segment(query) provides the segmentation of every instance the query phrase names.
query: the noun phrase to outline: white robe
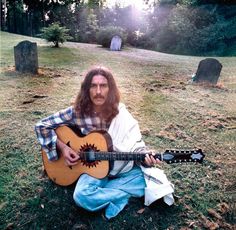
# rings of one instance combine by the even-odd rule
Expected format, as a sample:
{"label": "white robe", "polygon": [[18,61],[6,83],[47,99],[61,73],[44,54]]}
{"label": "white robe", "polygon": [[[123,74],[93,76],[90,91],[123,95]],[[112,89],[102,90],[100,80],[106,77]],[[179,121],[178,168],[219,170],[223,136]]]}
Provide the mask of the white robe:
{"label": "white robe", "polygon": [[[145,147],[145,143],[143,142],[138,123],[127,110],[124,104],[120,103],[119,106],[119,113],[112,121],[108,131],[112,139],[113,143],[113,150],[119,152],[132,152],[141,147]],[[141,166],[142,171],[143,171],[146,184],[145,193],[145,205],[149,205],[158,199],[164,197],[164,202],[171,206],[175,202],[172,194],[174,191],[174,186],[168,180],[162,169],[153,167],[151,168],[146,168]],[[115,175],[122,172],[126,172],[132,169],[134,162],[132,161],[115,161],[114,166],[109,175]]]}

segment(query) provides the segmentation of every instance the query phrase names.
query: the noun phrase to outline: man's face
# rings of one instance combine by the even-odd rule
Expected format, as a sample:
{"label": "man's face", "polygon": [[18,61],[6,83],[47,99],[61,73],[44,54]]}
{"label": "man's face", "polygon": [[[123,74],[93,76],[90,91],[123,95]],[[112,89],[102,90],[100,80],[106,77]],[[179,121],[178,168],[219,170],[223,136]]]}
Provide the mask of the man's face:
{"label": "man's face", "polygon": [[102,106],[105,102],[107,98],[109,90],[108,82],[106,78],[104,76],[100,75],[95,75],[92,80],[90,88],[90,98],[94,106],[95,111],[99,111],[100,110]]}

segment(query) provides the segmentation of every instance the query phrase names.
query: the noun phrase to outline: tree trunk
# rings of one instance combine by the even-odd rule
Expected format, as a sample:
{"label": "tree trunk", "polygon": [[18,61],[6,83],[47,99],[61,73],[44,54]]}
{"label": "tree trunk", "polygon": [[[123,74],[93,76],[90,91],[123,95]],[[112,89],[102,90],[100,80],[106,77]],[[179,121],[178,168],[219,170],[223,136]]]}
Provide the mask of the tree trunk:
{"label": "tree trunk", "polygon": [[59,48],[59,42],[58,41],[54,41],[56,42],[54,43],[56,48]]}

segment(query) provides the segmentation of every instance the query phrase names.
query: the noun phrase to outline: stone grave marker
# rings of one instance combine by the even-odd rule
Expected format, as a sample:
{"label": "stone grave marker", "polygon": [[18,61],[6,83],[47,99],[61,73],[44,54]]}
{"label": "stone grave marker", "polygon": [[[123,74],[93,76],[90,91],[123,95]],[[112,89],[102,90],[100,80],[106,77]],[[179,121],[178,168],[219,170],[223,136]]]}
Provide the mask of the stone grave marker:
{"label": "stone grave marker", "polygon": [[37,74],[38,72],[38,58],[37,47],[37,43],[34,43],[26,40],[21,42],[16,46],[14,48],[15,66],[15,70],[24,73],[28,73]]}
{"label": "stone grave marker", "polygon": [[111,51],[120,51],[121,49],[122,40],[120,36],[116,35],[114,36],[113,37],[111,41],[110,48]]}
{"label": "stone grave marker", "polygon": [[222,64],[216,59],[212,58],[207,58],[205,59],[200,61],[198,67],[196,74],[193,79],[193,82],[207,82],[213,84],[217,84],[220,74],[222,68]]}

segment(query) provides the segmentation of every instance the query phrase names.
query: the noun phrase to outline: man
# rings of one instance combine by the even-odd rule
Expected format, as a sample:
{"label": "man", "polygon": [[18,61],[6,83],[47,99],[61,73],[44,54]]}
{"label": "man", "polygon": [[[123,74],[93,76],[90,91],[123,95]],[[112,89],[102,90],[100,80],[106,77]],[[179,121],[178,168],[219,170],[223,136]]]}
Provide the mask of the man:
{"label": "man", "polygon": [[[116,83],[112,74],[109,70],[103,67],[95,67],[87,72],[78,95],[73,106],[52,115],[42,120],[36,124],[35,129],[38,138],[43,150],[47,153],[49,160],[58,160],[57,152],[61,152],[67,165],[70,166],[77,164],[80,159],[80,155],[59,139],[54,130],[58,127],[64,125],[76,126],[85,135],[95,130],[105,130],[110,134],[113,144],[113,150],[119,152],[131,152],[144,151],[148,152],[144,142],[143,142],[137,121],[132,116],[128,111],[124,104],[120,103],[120,95]],[[105,208],[105,216],[109,219],[116,216],[125,206],[131,196],[135,197],[139,197],[143,196],[145,192],[146,182],[144,178],[145,174],[141,168],[145,170],[141,165],[145,167],[150,167],[159,163],[150,153],[146,155],[144,162],[138,163],[131,161],[114,161],[113,165],[108,176],[102,179],[97,179],[85,174],[81,175],[77,182],[73,197],[77,205],[91,211],[96,211]],[[170,189],[161,195],[161,197],[174,192]],[[155,201],[156,197],[149,202]],[[168,180],[163,176],[165,182]]]}

